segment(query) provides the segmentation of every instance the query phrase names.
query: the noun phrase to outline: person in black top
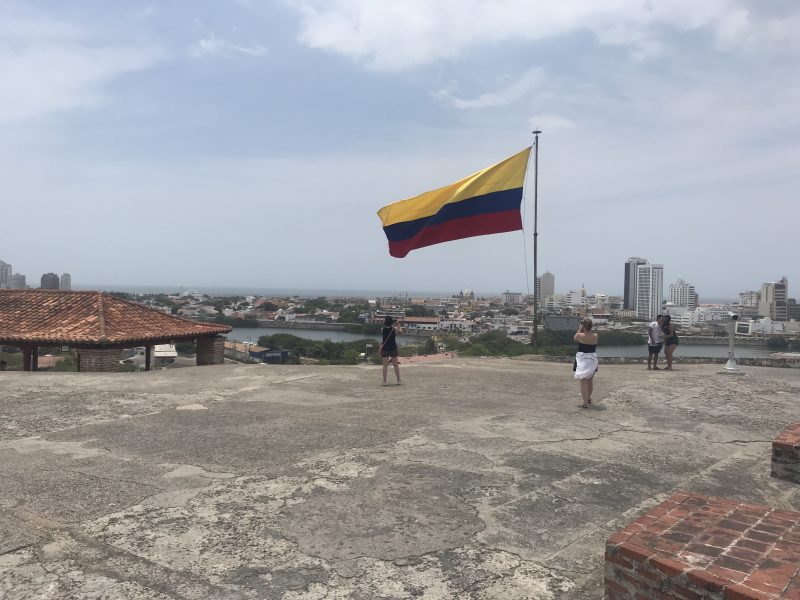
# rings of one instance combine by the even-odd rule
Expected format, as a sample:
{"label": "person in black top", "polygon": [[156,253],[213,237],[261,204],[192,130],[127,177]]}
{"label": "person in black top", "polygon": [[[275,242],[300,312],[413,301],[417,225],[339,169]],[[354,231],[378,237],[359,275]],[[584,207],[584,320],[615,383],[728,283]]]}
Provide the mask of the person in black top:
{"label": "person in black top", "polygon": [[398,386],[401,384],[398,359],[398,352],[396,338],[397,335],[402,334],[402,330],[396,323],[395,319],[390,316],[386,316],[382,330],[382,342],[379,349],[379,353],[383,360],[382,385],[387,385],[387,374],[389,363],[393,364]]}
{"label": "person in black top", "polygon": [[581,408],[587,408],[592,405],[593,378],[598,369],[598,361],[596,353],[596,347],[598,343],[598,334],[592,330],[593,324],[591,319],[585,317],[581,322],[578,330],[574,336],[574,341],[578,343],[578,349],[576,353],[574,365],[575,376],[580,382],[581,393],[583,402]]}
{"label": "person in black top", "polygon": [[678,336],[672,323],[671,322],[671,315],[665,315],[662,326],[665,348],[665,355],[667,363],[666,370],[672,370],[673,356],[679,342]]}

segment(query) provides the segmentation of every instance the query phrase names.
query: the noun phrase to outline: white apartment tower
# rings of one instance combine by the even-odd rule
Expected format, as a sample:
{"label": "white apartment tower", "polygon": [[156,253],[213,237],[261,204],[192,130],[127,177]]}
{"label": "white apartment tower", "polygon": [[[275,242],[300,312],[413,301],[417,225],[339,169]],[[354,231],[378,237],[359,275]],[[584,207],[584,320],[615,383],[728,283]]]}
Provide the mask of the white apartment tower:
{"label": "white apartment tower", "polygon": [[759,291],[750,290],[739,293],[739,304],[743,306],[757,306],[759,302],[760,295]]}
{"label": "white apartment tower", "polygon": [[638,318],[650,321],[655,319],[662,307],[663,301],[663,265],[646,263],[637,266],[636,289],[637,292],[635,309]]}
{"label": "white apartment tower", "polygon": [[68,273],[62,273],[60,280],[59,289],[64,290],[71,290],[71,275]]}
{"label": "white apartment tower", "polygon": [[12,265],[9,264],[2,261],[0,261],[0,289],[6,289],[11,288],[12,278]]}
{"label": "white apartment tower", "polygon": [[516,305],[521,304],[522,300],[522,294],[518,292],[512,292],[506,291],[502,293],[502,303],[505,305]]}
{"label": "white apartment tower", "polygon": [[625,264],[624,297],[624,309],[635,309],[637,301],[637,266],[647,264],[647,260],[639,257],[630,257]]}
{"label": "white apartment tower", "polygon": [[676,306],[686,307],[690,310],[694,310],[696,307],[696,295],[694,286],[680,278],[674,283],[669,286],[669,301]]}

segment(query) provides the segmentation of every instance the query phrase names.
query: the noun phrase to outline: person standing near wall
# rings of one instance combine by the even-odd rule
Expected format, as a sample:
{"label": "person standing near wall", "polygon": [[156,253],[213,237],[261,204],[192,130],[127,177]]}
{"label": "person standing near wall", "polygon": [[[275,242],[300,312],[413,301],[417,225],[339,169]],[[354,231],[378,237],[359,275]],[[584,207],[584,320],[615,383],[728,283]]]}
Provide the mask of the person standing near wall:
{"label": "person standing near wall", "polygon": [[664,338],[664,342],[665,346],[664,351],[667,364],[666,370],[672,370],[673,356],[679,342],[678,336],[672,323],[671,323],[671,315],[665,315],[661,328]]}
{"label": "person standing near wall", "polygon": [[650,323],[648,327],[648,357],[647,366],[648,370],[660,370],[657,365],[658,361],[658,356],[662,349],[663,337],[662,325],[664,320],[663,315],[658,314],[656,320]]}
{"label": "person standing near wall", "polygon": [[580,326],[574,337],[574,341],[578,343],[573,370],[575,371],[575,378],[579,380],[583,403],[581,408],[587,408],[592,404],[593,378],[598,369],[598,362],[596,351],[598,340],[598,334],[592,331],[593,324],[591,319],[585,317],[581,322]]}
{"label": "person standing near wall", "polygon": [[382,372],[382,386],[387,385],[387,374],[389,363],[393,364],[398,386],[401,385],[398,358],[398,351],[396,339],[397,335],[402,334],[402,330],[396,323],[395,319],[390,316],[386,316],[382,330],[382,342],[379,348],[379,353],[382,358],[383,363]]}

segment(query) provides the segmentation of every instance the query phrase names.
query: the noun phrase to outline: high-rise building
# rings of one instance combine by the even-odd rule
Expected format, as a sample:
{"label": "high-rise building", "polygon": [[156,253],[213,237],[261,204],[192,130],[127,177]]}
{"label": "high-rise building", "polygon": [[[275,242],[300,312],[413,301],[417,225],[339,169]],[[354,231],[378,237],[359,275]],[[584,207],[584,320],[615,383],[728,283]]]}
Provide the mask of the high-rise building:
{"label": "high-rise building", "polygon": [[71,290],[71,275],[68,273],[62,273],[60,280],[60,289],[65,290]]}
{"label": "high-rise building", "polygon": [[686,307],[690,310],[694,310],[696,307],[697,295],[694,286],[680,278],[674,283],[669,286],[669,301],[676,306]]}
{"label": "high-rise building", "polygon": [[14,273],[12,277],[11,289],[27,289],[26,277],[24,274]]}
{"label": "high-rise building", "polygon": [[762,284],[758,309],[758,315],[765,317],[769,317],[775,321],[784,321],[788,320],[788,279],[784,275],[778,282],[767,282]]}
{"label": "high-rise building", "polygon": [[760,292],[753,290],[749,290],[744,292],[739,293],[739,304],[743,306],[757,306],[759,302],[760,296]]}
{"label": "high-rise building", "polygon": [[661,310],[663,302],[663,265],[646,263],[637,266],[636,288],[637,292],[635,309],[637,313],[637,318],[648,320],[653,320]]}
{"label": "high-rise building", "polygon": [[9,288],[11,287],[12,279],[12,265],[9,264],[2,261],[0,261],[0,289]]}
{"label": "high-rise building", "polygon": [[510,292],[508,290],[502,293],[502,303],[505,305],[516,305],[521,304],[522,300],[522,294],[518,292]]}
{"label": "high-rise building", "polygon": [[788,298],[787,303],[787,315],[789,320],[800,320],[800,305],[795,298]]}
{"label": "high-rise building", "polygon": [[537,289],[538,297],[542,300],[555,294],[555,277],[551,272],[547,271],[537,279]]}
{"label": "high-rise building", "polygon": [[647,264],[647,260],[639,257],[630,257],[625,264],[624,298],[624,309],[635,309],[637,301],[637,266]]}
{"label": "high-rise building", "polygon": [[54,273],[47,273],[42,275],[40,283],[40,289],[48,289],[55,290],[59,289],[60,279],[58,275]]}

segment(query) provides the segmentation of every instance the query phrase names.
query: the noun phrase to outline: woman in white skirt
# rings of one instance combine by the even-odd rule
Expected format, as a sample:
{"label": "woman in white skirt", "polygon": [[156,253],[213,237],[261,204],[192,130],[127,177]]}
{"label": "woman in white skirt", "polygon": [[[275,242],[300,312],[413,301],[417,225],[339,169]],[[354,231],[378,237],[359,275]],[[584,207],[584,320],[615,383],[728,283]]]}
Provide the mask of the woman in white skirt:
{"label": "woman in white skirt", "polygon": [[598,341],[598,334],[592,331],[592,320],[585,317],[581,322],[579,328],[574,337],[574,341],[578,343],[573,370],[575,371],[575,378],[580,381],[582,400],[582,408],[587,408],[592,404],[593,378],[598,368],[598,361],[596,353],[596,348]]}

